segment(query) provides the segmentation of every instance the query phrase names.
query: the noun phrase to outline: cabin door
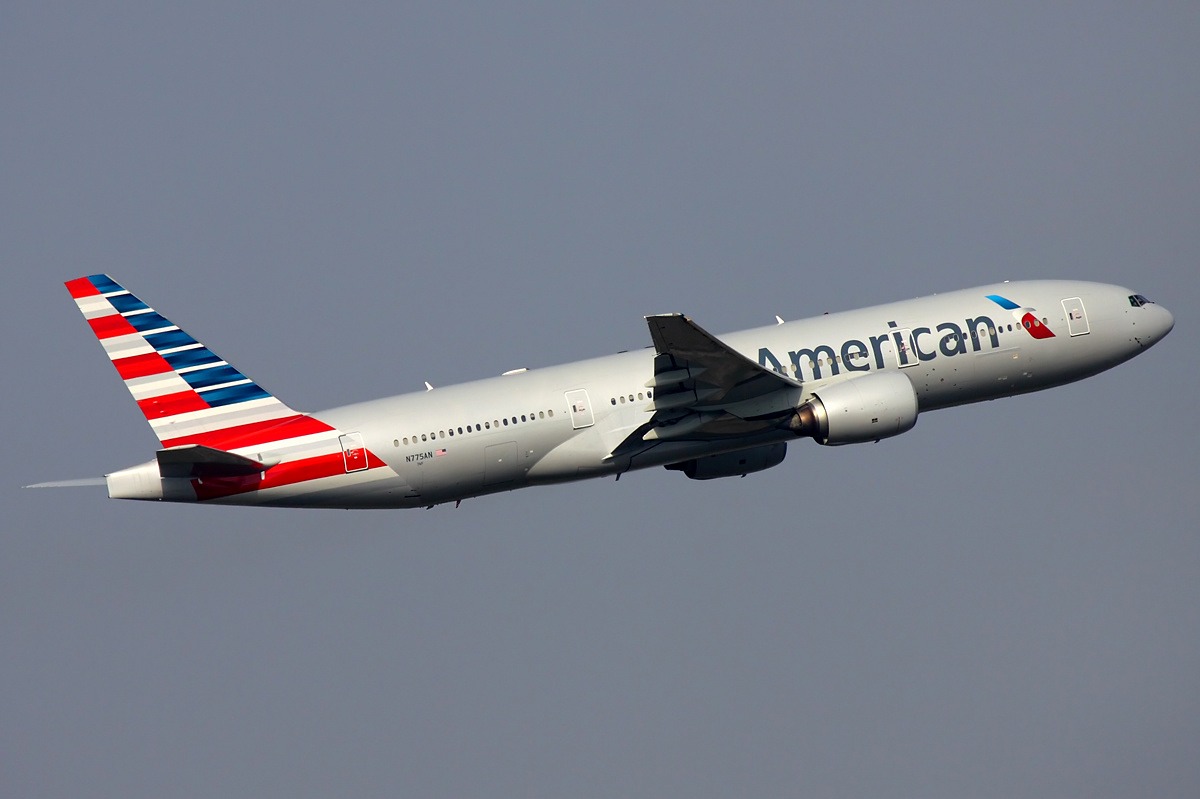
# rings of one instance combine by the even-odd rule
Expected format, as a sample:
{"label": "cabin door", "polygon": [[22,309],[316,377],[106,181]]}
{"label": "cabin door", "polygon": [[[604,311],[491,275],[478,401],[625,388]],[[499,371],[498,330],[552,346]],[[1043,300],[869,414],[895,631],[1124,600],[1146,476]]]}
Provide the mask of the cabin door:
{"label": "cabin door", "polygon": [[594,417],[587,391],[583,388],[566,392],[565,396],[568,404],[574,429],[586,428],[594,424]]}
{"label": "cabin door", "polygon": [[362,435],[356,431],[339,436],[339,440],[343,455],[346,472],[354,472],[363,470],[367,468],[367,457]]}
{"label": "cabin door", "polygon": [[1070,336],[1086,335],[1091,331],[1084,306],[1081,298],[1076,297],[1062,300],[1063,309],[1067,320]]}

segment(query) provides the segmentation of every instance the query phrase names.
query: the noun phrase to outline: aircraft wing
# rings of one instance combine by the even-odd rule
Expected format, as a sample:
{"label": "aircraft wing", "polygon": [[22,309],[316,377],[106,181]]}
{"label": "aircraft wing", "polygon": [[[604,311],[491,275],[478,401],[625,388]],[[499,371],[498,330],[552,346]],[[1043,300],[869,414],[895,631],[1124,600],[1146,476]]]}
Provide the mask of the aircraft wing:
{"label": "aircraft wing", "polygon": [[800,382],[764,367],[731,348],[696,324],[691,318],[681,314],[666,314],[646,317],[657,354],[654,379],[647,386],[656,388],[656,406],[659,398],[677,400],[680,393],[692,392],[695,396],[686,406],[695,409],[726,406],[774,393],[782,389],[800,387]]}
{"label": "aircraft wing", "polygon": [[728,346],[681,313],[646,316],[656,353],[653,377],[645,385],[653,391],[652,416],[613,450],[609,457],[632,456],[654,442],[672,439],[707,439],[749,435],[774,427],[796,407],[803,389],[799,381],[764,367]]}

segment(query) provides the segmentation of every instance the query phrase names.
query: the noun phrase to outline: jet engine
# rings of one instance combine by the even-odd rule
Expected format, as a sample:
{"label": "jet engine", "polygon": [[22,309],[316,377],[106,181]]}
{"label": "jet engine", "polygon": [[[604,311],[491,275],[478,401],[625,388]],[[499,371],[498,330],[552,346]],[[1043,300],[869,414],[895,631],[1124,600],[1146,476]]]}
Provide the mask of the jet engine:
{"label": "jet engine", "polygon": [[809,436],[822,445],[837,445],[871,442],[901,434],[915,426],[918,413],[918,403],[915,391],[907,376],[898,371],[882,371],[841,381],[815,389],[813,398],[802,404],[788,422],[788,427],[799,436]]}
{"label": "jet engine", "polygon": [[682,471],[688,478],[696,480],[705,480],[725,477],[740,476],[770,468],[782,462],[786,454],[786,443],[780,442],[691,460],[664,466],[669,470]]}

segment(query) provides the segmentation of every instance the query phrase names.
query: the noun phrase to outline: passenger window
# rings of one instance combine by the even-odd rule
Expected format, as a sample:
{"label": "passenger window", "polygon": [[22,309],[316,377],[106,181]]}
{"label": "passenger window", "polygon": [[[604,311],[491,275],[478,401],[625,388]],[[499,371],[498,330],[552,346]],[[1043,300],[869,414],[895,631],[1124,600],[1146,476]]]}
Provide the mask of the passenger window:
{"label": "passenger window", "polygon": [[[543,412],[539,412],[539,418],[545,419],[544,418],[544,414]],[[615,400],[614,403],[615,405]]]}
{"label": "passenger window", "polygon": [[421,437],[422,442],[428,441],[427,440],[427,436],[424,434],[422,434]]}

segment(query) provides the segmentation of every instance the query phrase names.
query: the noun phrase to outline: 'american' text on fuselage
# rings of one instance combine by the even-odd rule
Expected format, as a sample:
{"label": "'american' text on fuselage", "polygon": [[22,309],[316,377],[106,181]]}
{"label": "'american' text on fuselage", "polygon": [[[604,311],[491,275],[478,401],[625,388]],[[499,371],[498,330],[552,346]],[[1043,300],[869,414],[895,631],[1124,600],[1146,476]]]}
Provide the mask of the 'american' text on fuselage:
{"label": "'american' text on fuselage", "polygon": [[[869,345],[858,339],[845,340],[837,349],[827,344],[789,351],[790,371],[768,347],[759,348],[758,359],[759,365],[770,368],[781,374],[791,373],[799,380],[818,380],[839,375],[842,369],[851,372],[863,372],[886,367],[884,346],[889,343],[895,352],[898,366],[908,366],[942,356],[947,357],[968,353],[967,340],[971,343],[970,351],[979,352],[983,347],[981,340],[986,334],[988,346],[993,349],[1000,347],[998,327],[992,318],[985,315],[966,319],[962,328],[955,322],[942,322],[932,328],[923,326],[908,331],[899,329],[895,321],[888,321],[889,332],[868,337]],[[922,344],[922,336],[935,336],[935,331],[943,334],[934,349],[926,349]]]}

